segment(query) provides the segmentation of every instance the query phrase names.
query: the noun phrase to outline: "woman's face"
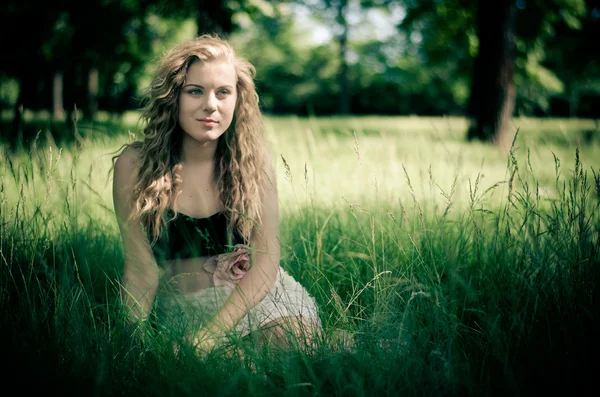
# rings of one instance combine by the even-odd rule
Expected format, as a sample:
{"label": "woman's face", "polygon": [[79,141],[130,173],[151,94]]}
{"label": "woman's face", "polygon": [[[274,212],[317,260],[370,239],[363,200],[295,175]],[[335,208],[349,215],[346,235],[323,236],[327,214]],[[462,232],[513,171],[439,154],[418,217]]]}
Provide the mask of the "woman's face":
{"label": "woman's face", "polygon": [[217,60],[209,62],[194,62],[188,69],[184,84],[179,95],[178,112],[179,125],[188,136],[201,143],[215,141],[225,132],[232,122],[237,99],[237,79],[235,69],[233,65],[224,61]]}

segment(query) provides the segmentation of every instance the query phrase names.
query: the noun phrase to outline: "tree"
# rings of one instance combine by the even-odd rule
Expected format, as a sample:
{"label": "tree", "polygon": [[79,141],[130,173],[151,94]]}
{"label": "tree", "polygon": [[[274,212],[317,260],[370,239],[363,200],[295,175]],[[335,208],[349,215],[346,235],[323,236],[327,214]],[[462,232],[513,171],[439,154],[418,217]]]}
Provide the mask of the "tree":
{"label": "tree", "polygon": [[557,85],[553,73],[543,66],[545,43],[554,36],[554,27],[561,21],[571,28],[577,28],[580,18],[585,12],[584,0],[498,0],[493,2],[482,0],[406,0],[407,16],[400,27],[408,32],[419,32],[423,37],[422,51],[425,58],[435,63],[441,54],[460,59],[456,62],[465,65],[465,54],[471,66],[458,68],[463,71],[470,71],[471,91],[466,113],[470,120],[468,138],[494,142],[505,149],[511,140],[510,122],[520,87],[515,85],[515,77],[519,77],[522,82],[541,70],[552,79],[545,79],[547,83]]}
{"label": "tree", "polygon": [[[39,5],[34,1],[30,0],[11,1],[3,7],[3,11],[0,15],[0,45],[3,50],[0,56],[0,74],[14,78],[18,81],[19,93],[14,106],[14,117],[11,130],[5,132],[13,139],[21,134],[23,121],[22,114],[25,102],[38,105],[42,103],[40,94],[44,88],[40,81],[48,76],[47,68],[43,67],[46,62],[44,55],[40,50],[44,42],[53,31],[54,23],[61,15],[51,10],[44,13],[40,12],[30,12]],[[37,73],[28,72],[34,67],[37,69]]]}
{"label": "tree", "polygon": [[[85,109],[85,116],[93,120],[98,107],[98,95],[110,96],[131,95],[135,90],[135,76],[150,58],[153,41],[158,38],[148,22],[149,15],[157,12],[166,17],[174,16],[184,18],[193,13],[198,14],[199,32],[204,34],[203,27],[220,33],[232,31],[232,11],[221,2],[190,0],[169,1],[161,0],[130,0],[125,2],[114,0],[97,0],[84,3],[72,0],[66,0],[50,3],[33,0],[9,1],[0,17],[0,43],[3,47],[0,75],[15,78],[21,90],[15,106],[15,125],[21,125],[21,109],[25,107],[36,109],[51,108],[54,120],[63,120],[65,111],[72,112],[75,106]],[[27,73],[34,64],[40,72],[33,74]]]}
{"label": "tree", "polygon": [[[470,119],[470,127],[467,135],[468,139],[476,139],[495,142],[501,149],[508,150],[512,140],[511,119],[515,105],[516,92],[514,82],[515,58],[520,57],[524,65],[528,64],[530,54],[535,53],[541,54],[537,62],[542,62],[545,55],[543,48],[548,41],[554,37],[556,27],[561,21],[572,29],[579,29],[580,19],[585,13],[585,5],[584,0],[525,1],[503,0],[495,2],[486,2],[479,0],[477,10],[477,24],[479,43],[479,51],[475,60],[471,90],[471,96],[467,113]],[[516,45],[521,47],[520,55],[515,50]]]}
{"label": "tree", "polygon": [[565,87],[563,95],[557,95],[549,106],[552,111],[562,116],[573,117],[589,117],[600,118],[600,110],[598,106],[598,100],[600,96],[600,66],[596,57],[592,56],[592,49],[597,45],[596,38],[600,36],[600,0],[586,0],[586,12],[579,20],[581,27],[577,30],[572,28],[565,22],[558,23],[555,28],[555,35],[547,41],[546,64],[554,71]]}
{"label": "tree", "polygon": [[[118,64],[142,62],[148,53],[150,39],[145,18],[148,2],[140,1],[121,2],[112,0],[83,3],[71,0],[49,3],[32,0],[10,1],[2,23],[2,62],[4,75],[16,78],[21,89],[15,108],[52,108],[54,120],[62,120],[65,106],[71,112],[76,102],[81,101],[86,109],[86,115],[93,118],[97,107],[97,93],[100,79],[111,80],[105,74]],[[17,109],[15,124],[20,124],[20,113]],[[32,66],[36,67],[38,73],[26,73]]]}
{"label": "tree", "polygon": [[125,67],[130,71],[141,67],[151,53],[150,45],[153,38],[153,33],[146,20],[149,11],[148,2],[140,1],[119,2],[115,0],[109,1],[83,3],[71,0],[64,3],[61,12],[64,16],[64,23],[70,31],[69,39],[56,43],[45,43],[43,50],[49,54],[57,70],[64,76],[64,100],[70,120],[76,106],[84,111],[87,119],[94,120],[98,107],[98,95],[114,86],[114,77],[117,70]]}
{"label": "tree", "polygon": [[502,148],[506,149],[510,146],[512,138],[510,132],[510,121],[513,114],[516,94],[513,79],[513,75],[515,63],[515,44],[516,10],[513,0],[497,0],[493,2],[486,2],[479,0],[476,13],[477,27],[477,33],[479,41],[479,50],[474,62],[473,75],[471,86],[471,93],[467,113],[470,119],[470,124],[467,136],[469,140],[476,138],[494,142]]}
{"label": "tree", "polygon": [[349,0],[326,0],[327,6],[335,9],[336,15],[335,20],[339,29],[339,33],[337,34],[337,38],[339,45],[339,58],[340,62],[339,75],[339,85],[340,89],[339,100],[339,108],[338,112],[341,114],[347,114],[351,113],[350,100],[348,68],[347,56],[348,48],[348,36],[349,30],[348,21],[346,16]]}
{"label": "tree", "polygon": [[237,28],[233,20],[234,12],[241,11],[246,11],[260,6],[267,0],[234,0],[228,1],[196,0],[156,0],[153,8],[158,15],[178,18],[186,18],[193,16],[196,21],[197,27],[197,34],[201,35],[206,33],[211,34],[227,35]]}
{"label": "tree", "polygon": [[330,26],[338,46],[338,58],[339,66],[337,80],[339,89],[338,100],[338,114],[348,114],[352,112],[351,106],[350,77],[350,69],[348,64],[349,40],[351,26],[348,16],[352,8],[355,14],[361,13],[369,8],[380,7],[384,8],[391,2],[388,0],[302,0],[298,3],[308,6],[316,17]]}

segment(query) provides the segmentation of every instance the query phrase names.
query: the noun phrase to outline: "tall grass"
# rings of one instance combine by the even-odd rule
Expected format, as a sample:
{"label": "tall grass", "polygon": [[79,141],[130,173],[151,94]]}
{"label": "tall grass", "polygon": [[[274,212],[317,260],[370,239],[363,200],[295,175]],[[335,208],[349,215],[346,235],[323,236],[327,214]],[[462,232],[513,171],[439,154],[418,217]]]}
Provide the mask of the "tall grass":
{"label": "tall grass", "polygon": [[[576,388],[592,384],[593,376],[588,362],[598,353],[600,257],[600,148],[597,143],[583,145],[570,125],[552,129],[526,119],[507,157],[482,144],[461,143],[462,120],[410,120],[411,125],[384,118],[315,119],[269,118],[266,125],[277,170],[281,207],[282,266],[304,285],[317,300],[327,337],[310,353],[296,349],[284,354],[240,343],[237,350],[219,350],[201,359],[184,346],[176,355],[172,349],[180,330],[158,323],[137,333],[122,323],[118,291],[123,256],[110,199],[110,154],[126,140],[85,138],[71,147],[58,148],[50,136],[45,144],[2,154],[0,176],[0,249],[1,257],[0,302],[3,348],[11,363],[8,380],[24,374],[23,390],[42,384],[61,393],[108,395],[397,395],[526,395],[561,386]],[[339,335],[352,335],[352,346],[345,346]]]}

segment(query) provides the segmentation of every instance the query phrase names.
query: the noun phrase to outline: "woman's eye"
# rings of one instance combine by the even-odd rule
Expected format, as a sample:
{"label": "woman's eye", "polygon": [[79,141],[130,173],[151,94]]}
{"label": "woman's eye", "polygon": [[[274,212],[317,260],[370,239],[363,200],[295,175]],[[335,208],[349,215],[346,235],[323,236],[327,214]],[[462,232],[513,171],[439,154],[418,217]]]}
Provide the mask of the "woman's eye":
{"label": "woman's eye", "polygon": [[198,89],[192,89],[188,91],[189,94],[194,95],[198,95],[202,94],[202,91]]}
{"label": "woman's eye", "polygon": [[225,96],[229,95],[229,91],[227,90],[222,90],[217,93],[221,96]]}

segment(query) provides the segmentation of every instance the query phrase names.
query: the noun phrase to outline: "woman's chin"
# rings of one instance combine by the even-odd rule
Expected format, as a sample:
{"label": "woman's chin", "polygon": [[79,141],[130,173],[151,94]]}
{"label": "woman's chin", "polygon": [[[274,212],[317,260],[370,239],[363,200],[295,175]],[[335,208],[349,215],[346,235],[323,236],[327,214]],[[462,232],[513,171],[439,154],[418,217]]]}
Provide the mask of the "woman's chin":
{"label": "woman's chin", "polygon": [[193,134],[185,134],[192,140],[198,143],[203,144],[208,144],[212,142],[215,142],[223,135],[223,131],[218,131],[210,130],[208,131],[197,132]]}

